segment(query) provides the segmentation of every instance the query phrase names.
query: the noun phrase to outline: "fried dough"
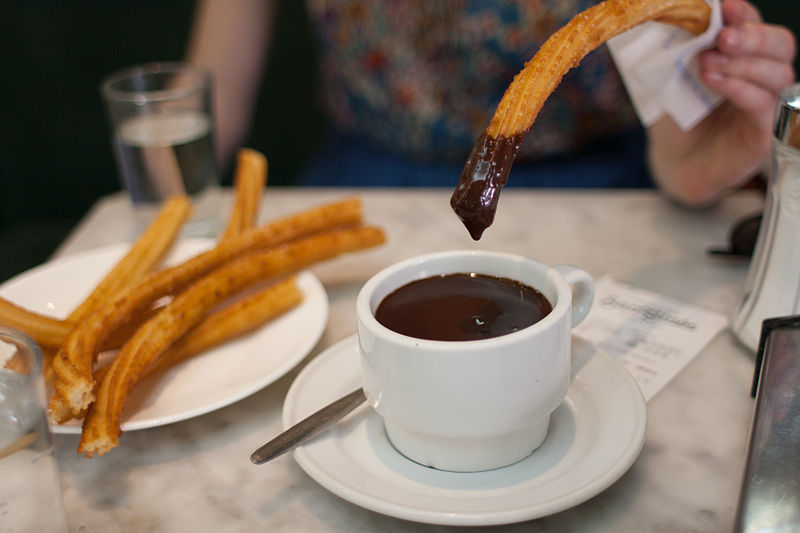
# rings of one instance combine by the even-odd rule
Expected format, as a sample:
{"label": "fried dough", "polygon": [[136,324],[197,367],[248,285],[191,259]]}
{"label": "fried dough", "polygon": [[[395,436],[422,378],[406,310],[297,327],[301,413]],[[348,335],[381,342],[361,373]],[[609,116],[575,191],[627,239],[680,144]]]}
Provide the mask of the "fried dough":
{"label": "fried dough", "polygon": [[500,102],[487,128],[476,142],[468,158],[450,202],[452,208],[467,228],[474,240],[479,240],[482,234],[493,222],[501,189],[507,182],[509,172],[526,133],[532,126],[545,101],[560,83],[565,73],[577,65],[590,52],[609,39],[644,22],[654,20],[680,26],[695,34],[702,33],[708,26],[712,9],[702,0],[606,0],[572,17],[567,24],[552,35],[512,81]]}

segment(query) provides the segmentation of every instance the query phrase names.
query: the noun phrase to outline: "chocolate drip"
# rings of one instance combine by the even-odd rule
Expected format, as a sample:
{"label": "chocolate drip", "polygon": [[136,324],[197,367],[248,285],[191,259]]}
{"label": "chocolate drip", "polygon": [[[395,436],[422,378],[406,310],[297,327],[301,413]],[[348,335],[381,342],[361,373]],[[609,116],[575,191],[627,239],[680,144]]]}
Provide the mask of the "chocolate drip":
{"label": "chocolate drip", "polygon": [[522,143],[523,135],[519,134],[511,137],[500,136],[496,138],[489,135],[484,131],[475,143],[464,167],[458,184],[450,200],[451,207],[464,224],[474,240],[479,240],[484,232],[493,222],[501,189],[506,184],[511,167]]}

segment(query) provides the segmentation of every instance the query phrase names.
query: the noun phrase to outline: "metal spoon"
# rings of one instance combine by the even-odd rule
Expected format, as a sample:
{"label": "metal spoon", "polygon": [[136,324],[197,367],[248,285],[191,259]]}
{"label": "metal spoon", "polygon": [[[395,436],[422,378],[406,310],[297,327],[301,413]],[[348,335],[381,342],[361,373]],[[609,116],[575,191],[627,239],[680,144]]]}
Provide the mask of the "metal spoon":
{"label": "metal spoon", "polygon": [[251,461],[255,464],[262,464],[294,448],[334,424],[366,400],[364,390],[360,388],[322,408],[285,431],[253,452],[250,457]]}

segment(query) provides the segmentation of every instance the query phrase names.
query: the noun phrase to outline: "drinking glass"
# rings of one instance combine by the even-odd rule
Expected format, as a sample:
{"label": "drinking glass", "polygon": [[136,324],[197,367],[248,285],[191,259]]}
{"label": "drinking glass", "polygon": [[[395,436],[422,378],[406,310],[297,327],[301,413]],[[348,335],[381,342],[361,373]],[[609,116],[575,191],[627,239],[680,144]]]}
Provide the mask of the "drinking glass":
{"label": "drinking glass", "polygon": [[153,216],[162,201],[173,194],[187,194],[193,198],[195,234],[211,233],[214,229],[214,214],[208,195],[219,183],[214,150],[214,125],[211,102],[212,76],[206,70],[184,63],[150,63],[129,68],[108,76],[101,84],[101,92],[105,100],[112,131],[112,143],[122,185],[128,192],[140,222],[145,223]]}
{"label": "drinking glass", "polygon": [[21,532],[67,532],[67,524],[62,500],[60,482],[54,454],[54,443],[48,424],[45,408],[45,389],[42,368],[42,352],[36,343],[19,332],[0,326],[0,533]]}

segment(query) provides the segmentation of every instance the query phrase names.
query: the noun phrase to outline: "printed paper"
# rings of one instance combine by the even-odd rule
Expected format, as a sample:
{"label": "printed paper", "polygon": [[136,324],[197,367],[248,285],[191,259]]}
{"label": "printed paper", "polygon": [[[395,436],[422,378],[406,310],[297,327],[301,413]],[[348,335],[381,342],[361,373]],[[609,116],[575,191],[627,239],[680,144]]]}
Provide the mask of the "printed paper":
{"label": "printed paper", "polygon": [[728,323],[727,316],[652,292],[619,282],[609,277],[604,277],[597,281],[594,303],[588,317],[572,331],[576,336],[593,343],[623,364],[638,383],[645,399],[649,400],[660,390],[704,348]]}

